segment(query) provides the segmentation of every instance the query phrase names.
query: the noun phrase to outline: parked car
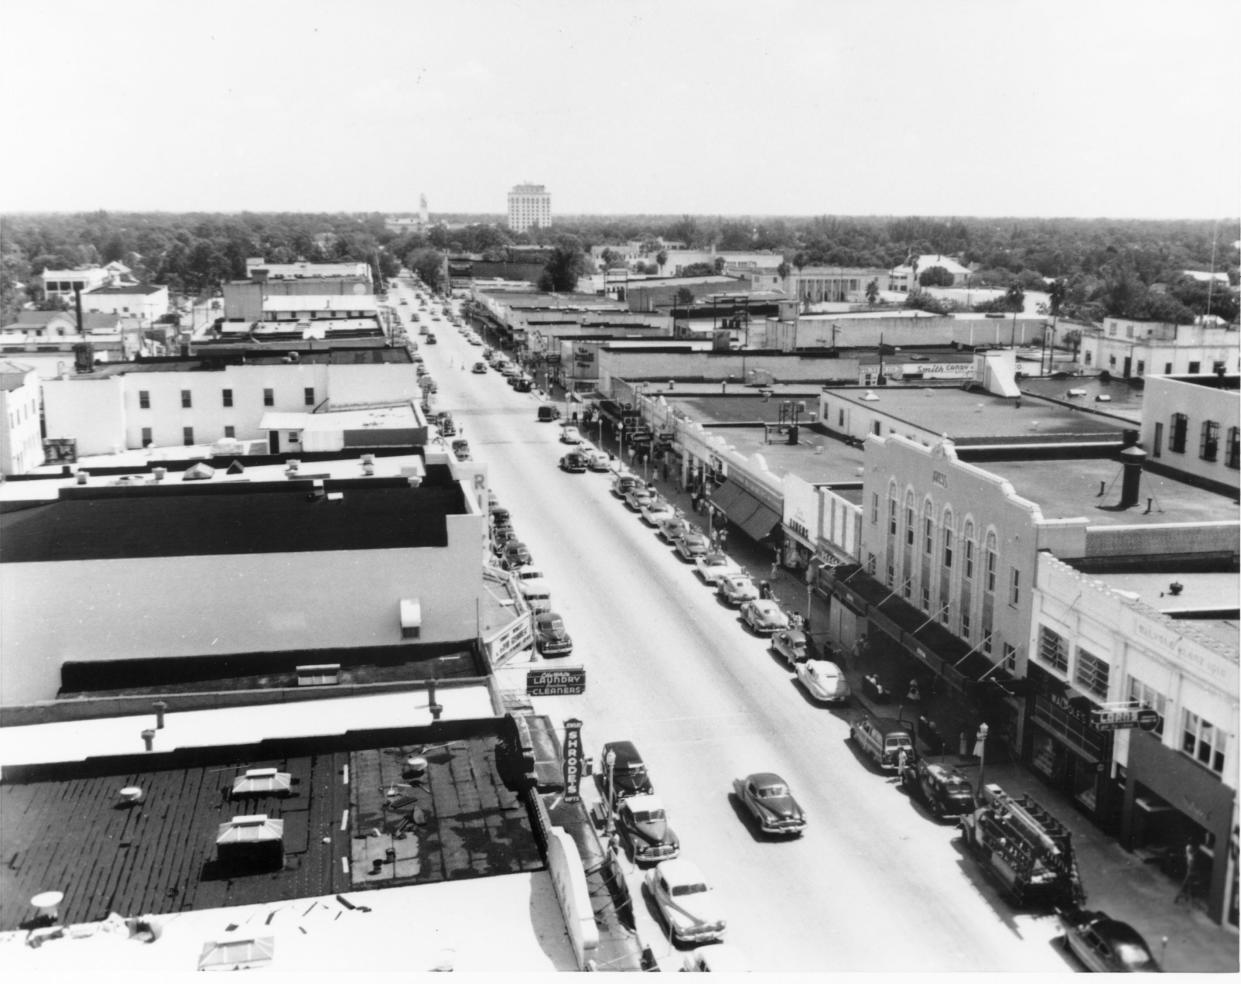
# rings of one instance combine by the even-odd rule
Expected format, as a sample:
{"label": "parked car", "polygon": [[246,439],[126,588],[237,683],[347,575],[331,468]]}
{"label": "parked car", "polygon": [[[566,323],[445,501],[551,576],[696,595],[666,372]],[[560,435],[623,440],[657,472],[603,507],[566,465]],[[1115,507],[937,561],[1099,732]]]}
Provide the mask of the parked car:
{"label": "parked car", "polygon": [[559,463],[561,469],[570,473],[584,473],[587,468],[587,460],[586,456],[576,451],[571,451],[561,457]]}
{"label": "parked car", "polygon": [[531,564],[532,560],[530,552],[525,544],[519,541],[510,541],[504,547],[502,553],[502,564],[507,571]]}
{"label": "parked car", "polygon": [[812,698],[823,703],[840,703],[848,700],[851,692],[844,674],[839,665],[829,660],[805,659],[795,664],[795,674],[802,686]]}
{"label": "parked car", "polygon": [[726,575],[732,575],[744,573],[739,565],[721,551],[712,551],[697,559],[695,566],[697,572],[705,583],[713,585],[717,584],[720,578]]}
{"label": "parked car", "polygon": [[545,657],[555,657],[571,655],[573,647],[572,638],[565,627],[562,617],[554,612],[539,612],[535,617],[536,646],[540,654]]}
{"label": "parked car", "polygon": [[546,404],[538,406],[536,418],[538,422],[549,422],[557,420],[560,416],[559,409],[553,405]]}
{"label": "parked car", "polygon": [[758,824],[763,833],[798,836],[803,832],[807,822],[804,812],[793,796],[787,784],[779,775],[769,772],[759,772],[733,781],[733,794]]}
{"label": "parked car", "polygon": [[657,532],[661,538],[670,543],[674,543],[682,535],[691,529],[691,524],[681,516],[676,516],[664,521],[659,525]]}
{"label": "parked car", "polygon": [[426,344],[437,344],[437,338],[435,334],[428,331],[425,336],[425,340]]}
{"label": "parked car", "polygon": [[774,600],[758,598],[744,602],[741,607],[741,618],[752,631],[762,634],[773,633],[788,628],[788,621],[787,617]]}
{"label": "parked car", "polygon": [[728,943],[716,943],[700,947],[684,955],[681,972],[749,973],[754,969],[741,950]]}
{"label": "parked car", "polygon": [[477,374],[486,374],[488,370],[486,363],[481,361],[476,361],[472,368],[472,373]]}
{"label": "parked car", "polygon": [[539,613],[550,612],[552,607],[551,602],[550,587],[541,570],[527,564],[516,568],[508,568],[516,574],[517,587],[526,603],[532,612]]}
{"label": "parked car", "polygon": [[607,472],[610,468],[611,460],[606,452],[599,450],[592,450],[587,453],[588,463],[588,469],[593,472]]}
{"label": "parked car", "polygon": [[568,425],[562,427],[560,435],[560,441],[565,444],[576,445],[581,444],[582,440],[580,432],[576,426]]}
{"label": "parked car", "polygon": [[[602,748],[597,767],[601,795],[613,810],[622,799],[635,794],[655,792],[641,756],[631,741],[607,742]],[[611,767],[607,764],[610,751],[615,756]]]}
{"label": "parked car", "polygon": [[521,376],[511,380],[511,385],[516,392],[530,392],[533,386],[533,382],[528,376]]}
{"label": "parked car", "polygon": [[625,504],[631,510],[636,512],[648,505],[655,499],[654,493],[639,482],[630,488],[624,495]]}
{"label": "parked car", "polygon": [[957,818],[973,813],[977,806],[970,780],[948,764],[919,758],[911,767],[907,765],[904,786],[911,790],[925,803],[937,820],[948,818]]}
{"label": "parked car", "polygon": [[675,944],[700,943],[721,938],[726,928],[726,922],[717,912],[715,895],[697,866],[682,857],[661,862],[646,873],[644,886]]}
{"label": "parked car", "polygon": [[917,758],[911,726],[907,722],[866,714],[850,723],[850,738],[883,770],[893,772],[897,770],[901,751],[905,752],[907,765]]}
{"label": "parked car", "polygon": [[743,573],[728,573],[717,579],[716,592],[719,597],[728,604],[734,606],[740,606],[759,598],[759,590],[750,577]]}
{"label": "parked car", "polygon": [[805,633],[799,629],[789,628],[774,633],[772,637],[772,649],[785,660],[790,667],[795,668],[800,663],[808,659],[807,639]]}
{"label": "parked car", "polygon": [[471,460],[471,450],[468,442],[465,438],[460,438],[452,441],[451,446],[454,455],[461,461]]}
{"label": "parked car", "polygon": [[705,534],[698,530],[691,528],[680,535],[675,541],[676,550],[684,560],[693,561],[697,558],[706,554],[710,549],[710,543]]}
{"label": "parked car", "polygon": [[631,858],[635,864],[651,864],[677,857],[679,853],[679,840],[668,823],[663,803],[655,794],[637,794],[622,800],[616,812],[616,826]]}
{"label": "parked car", "polygon": [[1076,956],[1088,970],[1096,972],[1162,972],[1144,938],[1129,924],[1109,918],[1103,911],[1077,910],[1058,912],[1059,919],[1065,930],[1065,943],[1068,950]]}
{"label": "parked car", "polygon": [[618,474],[613,480],[611,490],[613,494],[619,498],[624,498],[627,493],[633,488],[642,484],[640,479],[633,475],[629,474]]}

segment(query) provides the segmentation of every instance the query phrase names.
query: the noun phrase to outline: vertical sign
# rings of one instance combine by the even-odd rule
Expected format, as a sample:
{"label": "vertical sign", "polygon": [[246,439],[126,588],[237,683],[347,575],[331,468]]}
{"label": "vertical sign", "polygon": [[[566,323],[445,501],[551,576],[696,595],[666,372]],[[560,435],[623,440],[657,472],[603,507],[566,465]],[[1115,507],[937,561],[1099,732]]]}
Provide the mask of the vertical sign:
{"label": "vertical sign", "polygon": [[580,783],[583,763],[580,732],[582,724],[580,719],[572,718],[564,721],[563,770],[565,790],[564,801],[568,803],[580,802]]}

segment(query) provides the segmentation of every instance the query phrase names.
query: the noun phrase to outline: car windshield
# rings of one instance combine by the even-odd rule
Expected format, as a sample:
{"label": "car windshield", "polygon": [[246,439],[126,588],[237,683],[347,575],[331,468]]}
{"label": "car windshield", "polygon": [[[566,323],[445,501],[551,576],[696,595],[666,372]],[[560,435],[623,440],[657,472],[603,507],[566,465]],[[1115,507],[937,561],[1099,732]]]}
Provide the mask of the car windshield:
{"label": "car windshield", "polygon": [[893,748],[907,748],[912,747],[910,739],[906,736],[902,735],[901,736],[889,737],[885,740],[886,747]]}
{"label": "car windshield", "polygon": [[783,797],[788,795],[788,791],[787,787],[781,784],[772,784],[758,788],[758,796],[763,799]]}
{"label": "car windshield", "polygon": [[706,892],[708,887],[703,883],[698,882],[675,885],[671,886],[671,893],[674,897],[691,895]]}
{"label": "car windshield", "polygon": [[633,817],[636,822],[643,823],[649,823],[665,820],[665,811],[661,808],[652,810],[641,810],[633,812]]}

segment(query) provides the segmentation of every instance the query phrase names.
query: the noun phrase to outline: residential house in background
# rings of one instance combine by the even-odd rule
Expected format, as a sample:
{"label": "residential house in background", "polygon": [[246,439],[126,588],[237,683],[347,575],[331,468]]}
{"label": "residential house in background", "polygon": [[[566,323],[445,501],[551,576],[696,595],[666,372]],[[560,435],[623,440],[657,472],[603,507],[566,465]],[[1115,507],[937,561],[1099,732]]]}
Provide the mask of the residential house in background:
{"label": "residential house in background", "polygon": [[124,315],[139,317],[147,326],[169,312],[170,307],[168,287],[145,284],[114,284],[108,283],[83,292],[81,300],[84,313],[92,312]]}
{"label": "residential house in background", "polygon": [[907,259],[905,263],[893,268],[889,273],[889,289],[896,291],[910,291],[919,285],[919,277],[932,267],[941,267],[954,277],[954,286],[964,283],[971,274],[971,270],[952,257],[938,254],[925,254]]}

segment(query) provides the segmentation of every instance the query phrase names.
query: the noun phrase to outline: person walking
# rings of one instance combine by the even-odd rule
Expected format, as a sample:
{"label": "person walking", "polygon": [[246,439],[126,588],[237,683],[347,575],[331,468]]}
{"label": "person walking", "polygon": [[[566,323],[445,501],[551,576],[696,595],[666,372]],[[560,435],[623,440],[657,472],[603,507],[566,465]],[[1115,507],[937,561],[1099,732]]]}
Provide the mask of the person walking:
{"label": "person walking", "polygon": [[898,785],[904,786],[906,781],[906,771],[908,764],[908,754],[906,749],[902,747],[898,752],[897,763],[897,771]]}
{"label": "person walking", "polygon": [[1192,842],[1187,841],[1184,848],[1185,871],[1182,883],[1174,900],[1174,904],[1179,904],[1182,900],[1189,904],[1192,900],[1192,890],[1193,870],[1196,852]]}

